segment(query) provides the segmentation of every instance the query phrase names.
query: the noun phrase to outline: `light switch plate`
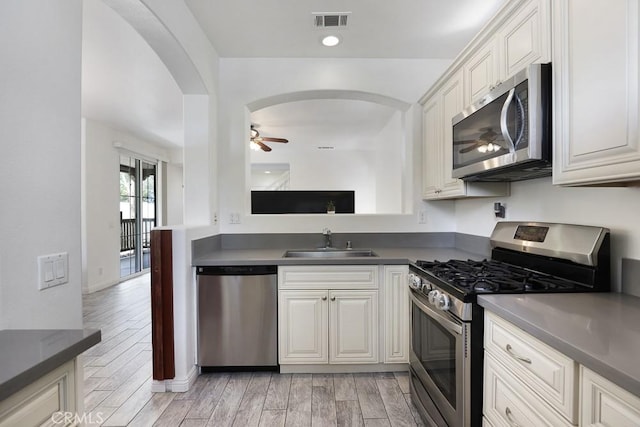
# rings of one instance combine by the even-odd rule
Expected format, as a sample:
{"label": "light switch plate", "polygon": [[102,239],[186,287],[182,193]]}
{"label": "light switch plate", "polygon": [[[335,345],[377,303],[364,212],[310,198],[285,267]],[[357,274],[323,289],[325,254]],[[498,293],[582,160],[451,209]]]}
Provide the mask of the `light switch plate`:
{"label": "light switch plate", "polygon": [[42,290],[63,284],[68,282],[68,253],[62,253],[40,256],[38,256],[38,289]]}

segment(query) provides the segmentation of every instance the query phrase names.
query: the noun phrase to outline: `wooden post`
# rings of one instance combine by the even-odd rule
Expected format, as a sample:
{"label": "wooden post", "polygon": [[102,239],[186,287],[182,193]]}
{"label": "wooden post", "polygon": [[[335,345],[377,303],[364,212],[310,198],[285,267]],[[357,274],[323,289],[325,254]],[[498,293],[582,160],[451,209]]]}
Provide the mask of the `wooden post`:
{"label": "wooden post", "polygon": [[172,230],[151,230],[151,295],[153,374],[153,380],[162,380],[175,378],[174,339],[173,316],[172,245]]}

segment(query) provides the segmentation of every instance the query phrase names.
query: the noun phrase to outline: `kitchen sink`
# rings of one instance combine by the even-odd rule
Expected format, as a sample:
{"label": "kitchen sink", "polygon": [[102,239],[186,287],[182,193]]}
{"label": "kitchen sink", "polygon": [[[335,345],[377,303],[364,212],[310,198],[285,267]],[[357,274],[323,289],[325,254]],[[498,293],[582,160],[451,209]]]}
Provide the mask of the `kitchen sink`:
{"label": "kitchen sink", "polygon": [[371,249],[344,249],[322,248],[316,249],[287,250],[282,257],[288,258],[292,257],[303,258],[331,258],[354,257],[375,257],[379,256]]}

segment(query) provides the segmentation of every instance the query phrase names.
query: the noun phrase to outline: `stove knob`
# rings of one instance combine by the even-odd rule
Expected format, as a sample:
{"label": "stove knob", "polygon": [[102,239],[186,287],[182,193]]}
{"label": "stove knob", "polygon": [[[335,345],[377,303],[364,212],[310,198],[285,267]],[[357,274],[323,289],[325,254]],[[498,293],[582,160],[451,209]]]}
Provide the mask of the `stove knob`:
{"label": "stove knob", "polygon": [[428,294],[428,298],[429,302],[433,305],[437,305],[437,302],[440,298],[441,292],[438,290],[430,290]]}
{"label": "stove knob", "polygon": [[414,274],[410,274],[408,278],[410,287],[417,290],[421,290],[422,288],[421,279],[417,276]]}
{"label": "stove knob", "polygon": [[436,303],[436,307],[441,310],[447,310],[449,309],[451,305],[450,298],[449,296],[445,294],[441,294]]}

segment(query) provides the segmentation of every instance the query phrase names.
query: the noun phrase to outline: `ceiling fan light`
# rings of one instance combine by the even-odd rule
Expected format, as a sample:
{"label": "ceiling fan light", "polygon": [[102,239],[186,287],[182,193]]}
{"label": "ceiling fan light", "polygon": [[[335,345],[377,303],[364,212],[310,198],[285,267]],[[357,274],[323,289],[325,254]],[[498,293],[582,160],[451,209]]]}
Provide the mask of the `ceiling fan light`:
{"label": "ceiling fan light", "polygon": [[259,151],[261,149],[260,147],[257,143],[252,140],[249,145],[250,145],[250,149],[254,150],[255,151]]}
{"label": "ceiling fan light", "polygon": [[252,127],[250,130],[250,132],[251,138],[255,138],[259,136],[259,135],[258,131],[254,128]]}
{"label": "ceiling fan light", "polygon": [[334,35],[329,35],[324,37],[323,37],[321,42],[324,46],[331,47],[338,45],[341,41],[339,37]]}
{"label": "ceiling fan light", "polygon": [[484,145],[480,145],[477,149],[480,153],[486,153],[488,150],[488,146],[483,144]]}

